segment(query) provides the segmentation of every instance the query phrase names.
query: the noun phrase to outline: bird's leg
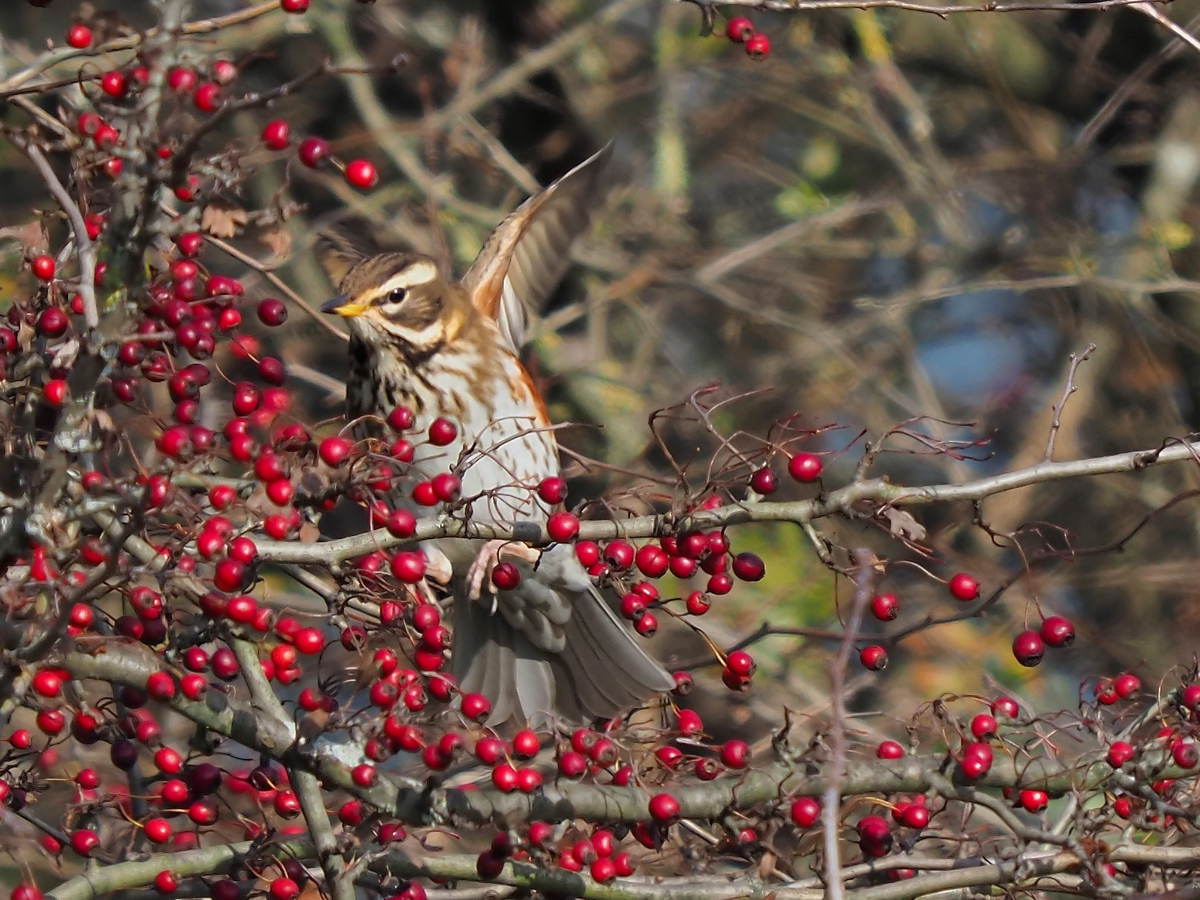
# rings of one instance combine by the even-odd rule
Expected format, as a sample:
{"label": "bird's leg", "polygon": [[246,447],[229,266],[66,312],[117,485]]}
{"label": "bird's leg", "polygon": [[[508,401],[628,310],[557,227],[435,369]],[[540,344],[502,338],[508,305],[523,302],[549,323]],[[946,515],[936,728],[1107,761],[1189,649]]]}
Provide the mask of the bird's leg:
{"label": "bird's leg", "polygon": [[450,561],[443,551],[426,543],[421,549],[426,559],[425,575],[440,585],[444,586],[449,584],[453,575],[453,568]]}
{"label": "bird's leg", "polygon": [[484,582],[490,579],[491,572],[499,562],[502,554],[522,559],[531,564],[536,563],[540,557],[540,550],[524,542],[500,539],[494,539],[486,542],[474,560],[468,573],[468,597],[472,602],[481,598]]}

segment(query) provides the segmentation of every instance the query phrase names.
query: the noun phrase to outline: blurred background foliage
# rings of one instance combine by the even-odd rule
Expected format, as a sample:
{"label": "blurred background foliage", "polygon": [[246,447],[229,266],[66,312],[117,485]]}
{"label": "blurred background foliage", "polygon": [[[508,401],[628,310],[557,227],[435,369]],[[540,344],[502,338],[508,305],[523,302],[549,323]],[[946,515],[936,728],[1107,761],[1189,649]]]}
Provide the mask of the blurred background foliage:
{"label": "blurred background foliage", "polygon": [[[664,447],[697,478],[717,445],[694,421],[666,421],[657,445],[646,419],[713,382],[731,399],[712,422],[782,473],[784,462],[754,438],[789,420],[795,448],[828,451],[825,486],[846,482],[864,445],[901,421],[936,440],[983,440],[964,460],[932,454],[913,441],[893,438],[877,469],[907,484],[968,480],[1040,461],[1071,353],[1097,344],[1063,417],[1055,454],[1060,460],[1154,446],[1196,430],[1200,409],[1200,284],[1195,183],[1200,173],[1200,57],[1133,9],[938,16],[890,9],[748,14],[773,43],[771,58],[758,64],[718,33],[704,38],[697,6],[660,0],[477,0],[465,2],[314,0],[307,16],[270,15],[196,44],[197,58],[216,49],[240,65],[239,90],[263,90],[331,58],[344,66],[378,66],[381,74],[329,76],[264,111],[240,113],[229,126],[244,148],[248,204],[300,203],[277,274],[314,305],[331,292],[309,249],[319,229],[352,214],[383,242],[417,247],[461,272],[498,219],[527,193],[614,140],[621,174],[528,356],[557,420],[582,423],[567,432],[575,499],[640,483],[627,470],[672,476]],[[885,673],[855,672],[856,709],[909,711],[940,692],[990,692],[999,684],[1039,706],[1073,706],[1085,678],[1133,668],[1152,685],[1173,665],[1189,663],[1200,632],[1197,507],[1185,501],[1156,516],[1123,551],[1034,567],[984,619],[924,631],[895,648]],[[920,509],[930,556],[865,527],[819,521],[823,535],[842,548],[868,544],[889,564],[880,586],[901,596],[900,626],[954,610],[946,590],[901,560],[915,560],[941,576],[970,570],[990,589],[1021,568],[1023,556],[1110,543],[1198,480],[1194,465],[1036,487],[993,497],[980,510],[997,539],[973,525],[968,504]],[[764,556],[769,576],[714,603],[712,637],[728,646],[764,623],[834,629],[850,593],[820,565],[808,537],[790,525],[738,529],[733,544]],[[705,721],[757,731],[780,722],[780,703],[809,713],[823,709],[831,642],[786,635],[758,643],[761,688],[733,700],[717,688]],[[56,3],[46,10],[11,1],[0,6],[6,67],[20,67],[79,16],[118,27],[151,21],[142,2]],[[345,349],[296,308],[286,327],[261,337],[304,381],[313,419],[337,416]],[[344,157],[367,156],[382,168],[381,187],[358,195],[332,171],[312,171],[262,152],[256,136],[269,115],[288,119],[295,135],[320,134]],[[1080,639],[1033,671],[1016,666],[1008,642],[1041,612],[1072,616]],[[22,224],[47,198],[10,148],[0,163],[0,225]],[[0,299],[22,289],[19,247],[6,243]],[[252,292],[275,293],[264,280],[227,257],[207,256],[208,266],[242,276]],[[703,645],[676,630],[665,644],[680,662],[704,657]],[[1200,13],[1196,0],[1179,0],[1163,10],[1182,25]],[[232,0],[195,2],[193,18],[244,8]],[[270,249],[250,235],[234,243],[262,260]],[[649,503],[644,489],[616,504],[637,511]],[[899,734],[895,722],[866,718],[862,726]],[[812,494],[786,482],[777,497]],[[196,121],[181,102],[181,129]],[[383,72],[402,53],[406,66]]]}

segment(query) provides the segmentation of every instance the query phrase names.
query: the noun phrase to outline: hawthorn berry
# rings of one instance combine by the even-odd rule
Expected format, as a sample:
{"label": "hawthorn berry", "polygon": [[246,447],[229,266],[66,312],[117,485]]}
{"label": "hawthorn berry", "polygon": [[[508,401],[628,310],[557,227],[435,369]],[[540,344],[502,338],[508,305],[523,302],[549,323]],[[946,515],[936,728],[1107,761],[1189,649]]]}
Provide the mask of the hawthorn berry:
{"label": "hawthorn berry", "polygon": [[271,150],[283,150],[290,144],[290,126],[285,120],[274,120],[269,122],[264,126],[261,137],[265,145]]}
{"label": "hawthorn berry", "polygon": [[318,137],[309,137],[302,141],[298,149],[298,156],[302,164],[310,168],[316,168],[330,153],[329,143]]}
{"label": "hawthorn berry", "polygon": [[1035,667],[1041,662],[1045,652],[1045,644],[1042,638],[1037,632],[1027,630],[1018,634],[1013,641],[1012,648],[1014,656],[1022,666]]}
{"label": "hawthorn berry", "polygon": [[976,579],[965,573],[957,573],[950,580],[948,584],[949,591],[955,599],[964,602],[971,601],[979,596],[980,586]]}
{"label": "hawthorn berry", "polygon": [[31,262],[31,267],[35,277],[42,281],[47,282],[54,279],[56,272],[56,262],[54,257],[42,254],[33,258]]}
{"label": "hawthorn berry", "polygon": [[977,715],[972,719],[971,726],[971,731],[975,738],[980,741],[985,741],[995,737],[998,732],[998,724],[995,718],[991,715],[982,713]]}
{"label": "hawthorn berry", "polygon": [[93,34],[90,28],[82,24],[78,24],[71,27],[68,32],[66,38],[67,44],[71,47],[77,49],[83,49],[89,47],[93,41]]}
{"label": "hawthorn berry", "polygon": [[1034,813],[1039,813],[1045,810],[1048,806],[1049,798],[1045,791],[1034,789],[1025,789],[1020,792],[1019,797],[1019,803],[1027,812]]}
{"label": "hawthorn berry", "polygon": [[1114,680],[1114,688],[1118,696],[1122,699],[1128,699],[1136,695],[1140,690],[1142,685],[1140,680],[1136,675],[1129,673],[1123,673]]}
{"label": "hawthorn berry", "polygon": [[355,159],[346,165],[344,174],[348,183],[361,190],[369,190],[378,184],[379,176],[376,167],[369,161],[362,159]]}
{"label": "hawthorn berry", "polygon": [[744,43],[750,39],[756,32],[752,23],[748,18],[742,17],[734,17],[729,20],[726,27],[726,36],[732,41],[739,43]]}
{"label": "hawthorn berry", "polygon": [[743,552],[736,555],[732,562],[732,570],[734,575],[742,581],[757,582],[765,576],[765,565],[762,559],[756,554],[749,552]]}
{"label": "hawthorn berry", "polygon": [[871,612],[879,621],[890,621],[895,619],[899,612],[899,602],[897,597],[892,593],[876,594],[871,600]]}
{"label": "hawthorn berry", "polygon": [[869,670],[874,671],[879,671],[886,667],[888,662],[888,656],[885,648],[879,645],[869,645],[860,650],[860,661],[863,666]]}
{"label": "hawthorn berry", "polygon": [[454,423],[443,417],[438,417],[429,425],[428,436],[430,443],[436,446],[445,446],[454,441],[457,436],[458,430]]}
{"label": "hawthorn berry", "polygon": [[128,84],[126,77],[123,73],[117,70],[111,70],[103,75],[100,82],[102,91],[109,96],[116,98],[122,97],[126,92]]}
{"label": "hawthorn berry", "polygon": [[653,796],[649,802],[649,812],[652,818],[661,823],[671,823],[680,815],[680,804],[674,796],[668,793],[660,793]]}
{"label": "hawthorn berry", "polygon": [[814,797],[800,797],[793,801],[790,808],[790,816],[793,823],[798,827],[804,829],[808,828],[815,824],[820,817],[821,809],[819,802]]}
{"label": "hawthorn berry", "polygon": [[820,477],[823,467],[823,463],[819,456],[811,453],[796,453],[790,460],[788,466],[789,475],[795,480],[802,483],[813,483]]}
{"label": "hawthorn berry", "polygon": [[221,105],[220,86],[213,82],[205,82],[198,85],[193,93],[193,104],[199,111],[210,114],[217,111]]}
{"label": "hawthorn berry", "polygon": [[259,303],[257,310],[258,317],[263,324],[273,328],[283,324],[288,319],[288,312],[285,302],[276,298],[266,298]]}
{"label": "hawthorn berry", "polygon": [[559,543],[565,543],[574,539],[578,535],[580,524],[579,520],[574,514],[564,511],[552,515],[547,522],[547,531],[552,540]]}
{"label": "hawthorn berry", "polygon": [[1073,624],[1066,618],[1059,616],[1050,616],[1043,621],[1039,632],[1041,638],[1047,646],[1054,648],[1060,648],[1068,646],[1075,640],[1075,630]]}
{"label": "hawthorn berry", "polygon": [[768,37],[762,33],[754,33],[746,42],[746,51],[752,60],[762,60],[768,57],[770,53],[770,42]]}

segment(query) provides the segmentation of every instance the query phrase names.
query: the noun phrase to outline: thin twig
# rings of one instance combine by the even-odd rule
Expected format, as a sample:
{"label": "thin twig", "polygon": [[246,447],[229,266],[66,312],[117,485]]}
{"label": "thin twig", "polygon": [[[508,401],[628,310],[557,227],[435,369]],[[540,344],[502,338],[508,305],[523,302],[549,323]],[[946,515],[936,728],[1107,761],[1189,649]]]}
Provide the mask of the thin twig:
{"label": "thin twig", "polygon": [[822,821],[826,871],[826,895],[829,900],[842,900],[844,890],[840,875],[841,866],[839,849],[840,797],[847,767],[846,713],[844,691],[846,672],[867,605],[870,599],[876,558],[870,550],[859,548],[852,552],[852,561],[855,566],[855,590],[852,607],[838,653],[832,665],[830,675],[830,710],[831,722],[829,735],[830,761],[828,780],[822,796]]}
{"label": "thin twig", "polygon": [[1063,392],[1059,400],[1053,407],[1053,419],[1050,429],[1046,449],[1042,461],[1050,462],[1052,458],[1057,435],[1061,425],[1061,414],[1071,395],[1077,390],[1074,379],[1079,366],[1088,359],[1097,348],[1097,344],[1091,343],[1082,354],[1071,353],[1069,367]]}
{"label": "thin twig", "polygon": [[82,303],[85,322],[91,338],[99,325],[99,314],[95,291],[96,249],[88,235],[85,222],[78,205],[59,180],[42,150],[30,140],[17,134],[9,134],[10,140],[35,166],[49,190],[65,213],[71,225],[80,266],[78,293]]}

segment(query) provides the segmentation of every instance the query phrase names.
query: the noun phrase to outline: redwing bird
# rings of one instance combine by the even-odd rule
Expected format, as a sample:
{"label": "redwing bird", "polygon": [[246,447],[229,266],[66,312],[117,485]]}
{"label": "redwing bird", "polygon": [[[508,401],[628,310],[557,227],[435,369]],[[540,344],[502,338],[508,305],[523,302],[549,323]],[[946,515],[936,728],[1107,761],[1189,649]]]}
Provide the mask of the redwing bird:
{"label": "redwing bird", "polygon": [[[508,526],[523,520],[545,521],[551,512],[535,492],[542,479],[559,474],[558,448],[542,398],[518,356],[532,321],[568,269],[570,244],[588,223],[612,151],[607,147],[522,204],[495,230],[461,282],[445,279],[434,260],[418,253],[396,252],[361,256],[343,242],[327,242],[323,255],[331,272],[341,271],[339,295],[321,308],[347,318],[351,330],[347,417],[385,417],[398,405],[410,407],[421,430],[441,416],[458,425],[458,438],[447,446],[420,445],[413,465],[427,478],[460,464],[463,497],[476,497],[469,514],[473,520]],[[426,553],[446,566],[454,601],[453,668],[463,692],[481,692],[492,702],[491,725],[511,720],[538,722],[556,714],[572,721],[616,715],[674,686],[673,677],[648,655],[596,587],[570,545],[561,544],[539,551],[520,543],[443,538],[425,545]],[[522,578],[514,589],[496,591],[488,576],[501,555],[516,565]]]}

